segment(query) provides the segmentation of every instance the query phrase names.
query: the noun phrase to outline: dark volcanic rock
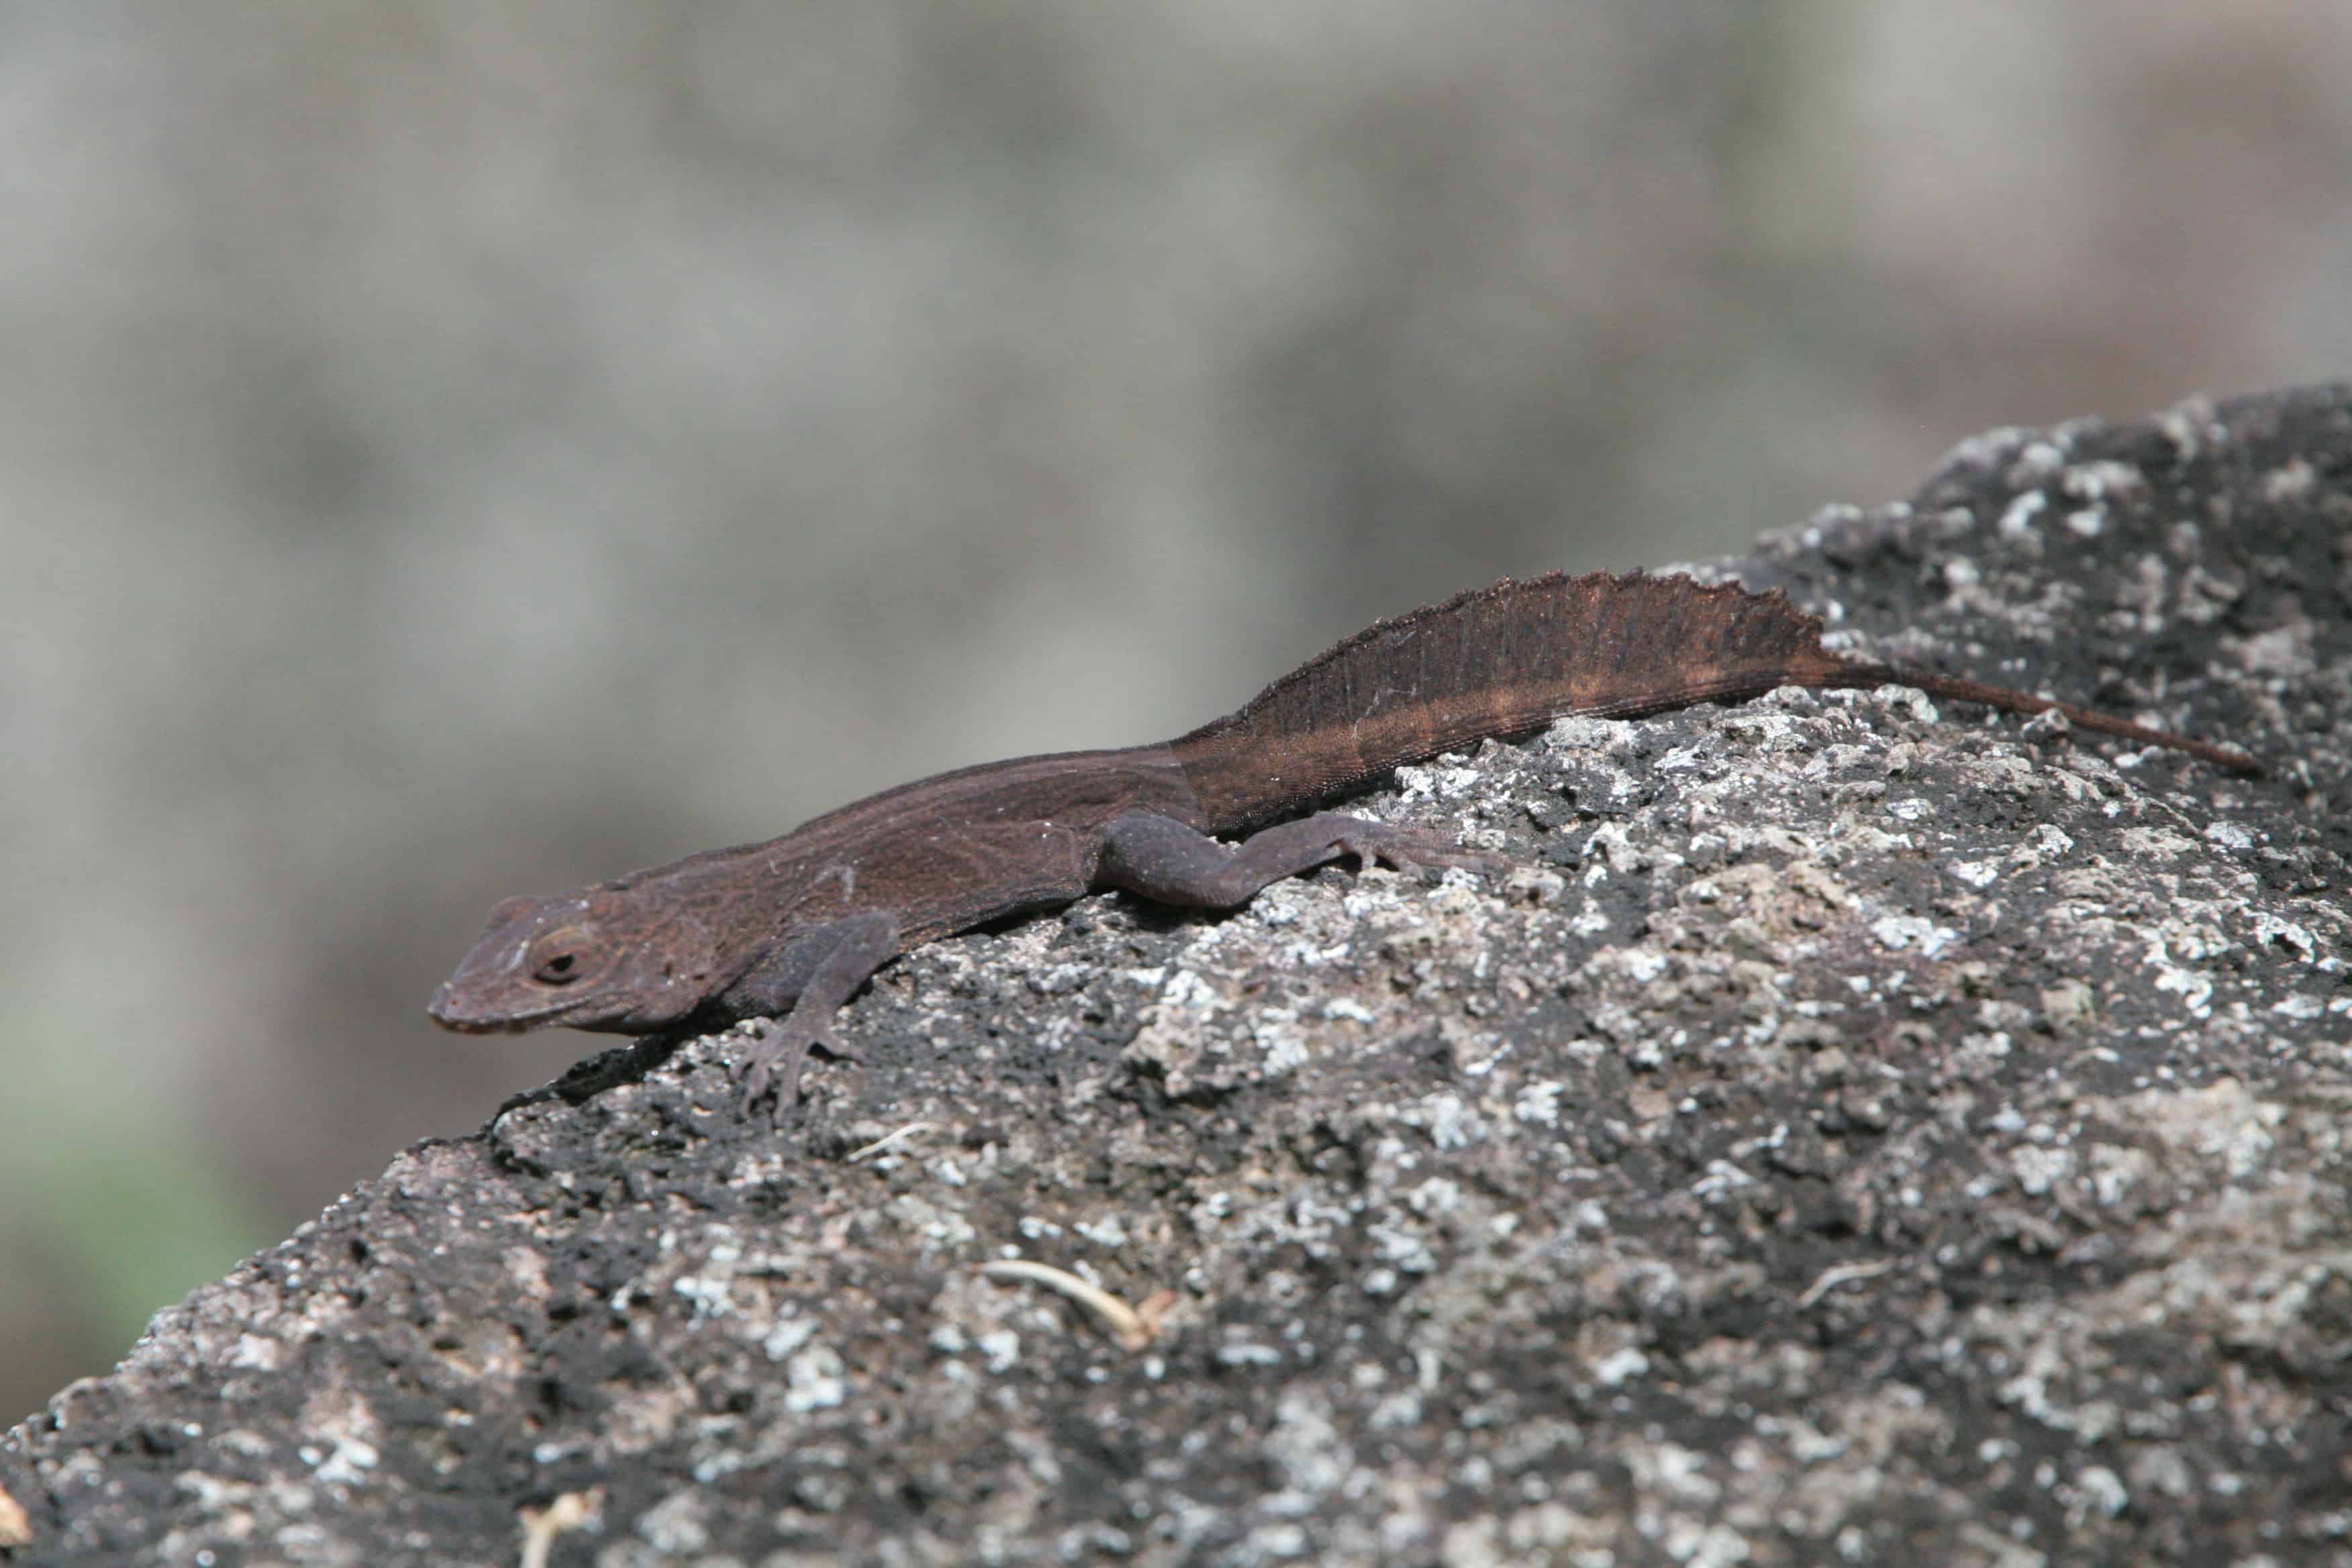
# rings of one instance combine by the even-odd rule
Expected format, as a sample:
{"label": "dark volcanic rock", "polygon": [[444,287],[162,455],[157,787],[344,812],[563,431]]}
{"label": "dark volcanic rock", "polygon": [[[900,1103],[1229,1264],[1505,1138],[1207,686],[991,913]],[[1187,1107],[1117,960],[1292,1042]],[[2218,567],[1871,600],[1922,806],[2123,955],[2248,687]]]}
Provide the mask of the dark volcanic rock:
{"label": "dark volcanic rock", "polygon": [[[1117,898],[911,954],[845,1016],[871,1068],[820,1067],[805,1112],[782,1132],[736,1119],[719,1039],[590,1097],[521,1104],[476,1138],[422,1145],[289,1240],[165,1313],[116,1373],[74,1385],[0,1443],[0,1486],[26,1510],[35,1562],[512,1563],[525,1511],[571,1498],[554,1563],[1982,1563],[2352,1562],[2352,1205],[2347,1205],[2348,731],[2352,702],[2352,388],[2328,388],[1970,441],[1909,505],[1831,516],[1712,572],[1790,588],[1856,650],[2068,696],[2250,748],[2272,771],[2259,781],[1886,689],[1559,726],[1542,740],[1406,771],[1364,810],[1461,830],[1521,868],[1496,884],[1328,872],[1276,887],[1232,918],[1179,917]],[[1125,1342],[1093,1308],[981,1267],[1014,1256],[1072,1272],[1145,1312]]]}

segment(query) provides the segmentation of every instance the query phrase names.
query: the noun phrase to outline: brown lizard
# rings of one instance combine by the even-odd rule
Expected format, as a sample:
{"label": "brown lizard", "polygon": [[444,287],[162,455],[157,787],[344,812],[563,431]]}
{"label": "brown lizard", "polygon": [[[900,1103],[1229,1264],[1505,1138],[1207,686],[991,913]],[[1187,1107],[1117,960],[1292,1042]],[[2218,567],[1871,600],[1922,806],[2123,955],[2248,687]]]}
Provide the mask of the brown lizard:
{"label": "brown lizard", "polygon": [[1631,717],[1714,700],[1744,700],[1779,687],[1869,689],[1891,683],[2016,713],[2055,711],[2080,727],[2183,752],[2232,772],[2259,771],[2243,752],[2017,691],[1884,664],[1844,661],[1822,647],[1821,623],[1780,595],[1672,576],[1592,574],[1498,583],[1370,626],[1282,679],[1236,712],[1161,744],[1014,759],[945,773],[847,805],[773,840],[705,853],[562,894],[509,899],[429,1006],[436,1023],[464,1032],[519,1031],[551,1025],[630,1034],[709,1030],[743,1018],[761,1021],[738,1070],[747,1109],[772,1089],[782,1114],[811,1047],[850,1057],[830,1032],[835,1013],[877,969],[903,952],[956,931],[1117,888],[1171,905],[1230,910],[1274,881],[1343,857],[1403,868],[1491,864],[1432,835],[1336,812],[1293,815],[1411,763],[1489,737],[1522,737],[1565,715]]}

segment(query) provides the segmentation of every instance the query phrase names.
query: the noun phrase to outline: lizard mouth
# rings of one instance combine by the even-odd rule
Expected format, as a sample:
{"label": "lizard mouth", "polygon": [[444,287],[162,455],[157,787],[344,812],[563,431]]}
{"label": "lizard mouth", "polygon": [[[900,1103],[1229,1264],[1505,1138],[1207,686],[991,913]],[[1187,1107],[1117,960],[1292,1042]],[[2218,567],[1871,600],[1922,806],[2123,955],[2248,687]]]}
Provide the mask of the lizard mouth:
{"label": "lizard mouth", "polygon": [[499,1034],[519,1034],[526,1031],[530,1026],[521,1020],[509,1019],[487,1020],[454,1016],[436,1009],[428,1008],[428,1015],[436,1025],[449,1031],[466,1035],[481,1036]]}
{"label": "lizard mouth", "polygon": [[427,1014],[437,1026],[453,1032],[468,1035],[520,1034],[549,1025],[557,1024],[592,1005],[593,999],[586,996],[530,1011],[479,1014],[471,1012],[445,986],[426,1007]]}

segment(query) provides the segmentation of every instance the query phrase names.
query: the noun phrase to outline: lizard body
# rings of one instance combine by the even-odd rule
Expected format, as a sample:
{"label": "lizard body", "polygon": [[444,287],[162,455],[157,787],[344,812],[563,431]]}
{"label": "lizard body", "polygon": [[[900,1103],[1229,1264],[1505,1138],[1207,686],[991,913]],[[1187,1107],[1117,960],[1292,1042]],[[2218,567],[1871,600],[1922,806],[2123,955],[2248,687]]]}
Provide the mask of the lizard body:
{"label": "lizard body", "polygon": [[[828,1033],[835,1014],[872,973],[899,953],[952,932],[1117,888],[1183,907],[1233,909],[1270,882],[1345,856],[1402,867],[1489,864],[1430,835],[1337,813],[1295,814],[1407,763],[1490,737],[1521,737],[1569,714],[1624,717],[1757,696],[1780,686],[1868,689],[1890,682],[2014,712],[2060,711],[2076,725],[2184,752],[2231,771],[2256,771],[2244,753],[2031,694],[1883,664],[1847,662],[1821,647],[1821,623],[1780,595],[1677,578],[1595,574],[1499,583],[1368,627],[1284,678],[1236,712],[1160,745],[1020,758],[949,772],[854,802],[775,839],[702,854],[562,894],[507,900],[429,1007],[436,1023],[462,1032],[515,1031],[550,1025],[633,1034],[711,1029],[746,1017],[764,1020],[740,1069],[747,1106],[772,1089],[782,1113],[812,1045],[846,1055]],[[1237,847],[1215,837],[1248,832]]]}

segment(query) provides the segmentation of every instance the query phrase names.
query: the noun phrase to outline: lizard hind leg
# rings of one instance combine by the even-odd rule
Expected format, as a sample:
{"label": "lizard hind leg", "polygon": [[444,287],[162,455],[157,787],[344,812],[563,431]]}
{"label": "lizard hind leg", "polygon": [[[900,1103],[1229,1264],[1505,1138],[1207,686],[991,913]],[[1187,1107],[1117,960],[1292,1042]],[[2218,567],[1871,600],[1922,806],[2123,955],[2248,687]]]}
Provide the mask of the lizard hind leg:
{"label": "lizard hind leg", "polygon": [[1500,864],[1495,858],[1461,848],[1438,835],[1339,813],[1321,813],[1262,829],[1236,846],[1226,846],[1170,817],[1145,812],[1129,812],[1109,824],[1091,884],[1097,889],[1121,889],[1170,905],[1207,909],[1235,909],[1272,882],[1345,857],[1409,871],[1426,867],[1460,867],[1492,871]]}

